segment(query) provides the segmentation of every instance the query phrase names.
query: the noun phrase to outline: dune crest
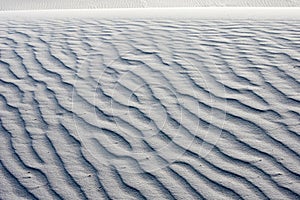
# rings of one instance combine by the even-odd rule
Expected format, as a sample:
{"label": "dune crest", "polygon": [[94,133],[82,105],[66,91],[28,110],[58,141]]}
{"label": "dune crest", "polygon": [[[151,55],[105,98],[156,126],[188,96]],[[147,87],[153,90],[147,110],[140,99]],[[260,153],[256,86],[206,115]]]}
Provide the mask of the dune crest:
{"label": "dune crest", "polygon": [[300,7],[300,2],[297,0],[38,0],[40,1],[32,0],[26,0],[22,1],[18,0],[12,0],[8,1],[4,0],[0,0],[0,10],[24,10],[59,9],[90,9],[113,8],[150,8],[173,7]]}

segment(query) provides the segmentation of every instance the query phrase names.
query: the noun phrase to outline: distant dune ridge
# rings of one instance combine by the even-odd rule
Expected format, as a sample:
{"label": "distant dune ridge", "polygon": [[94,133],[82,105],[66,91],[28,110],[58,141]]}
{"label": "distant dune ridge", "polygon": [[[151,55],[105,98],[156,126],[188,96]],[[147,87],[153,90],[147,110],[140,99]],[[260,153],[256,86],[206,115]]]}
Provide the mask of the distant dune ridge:
{"label": "distant dune ridge", "polygon": [[56,9],[83,9],[106,8],[131,8],[154,7],[217,7],[221,7],[225,6],[230,7],[293,7],[300,6],[300,0],[22,0],[24,1],[16,0],[0,0],[0,10],[23,10]]}
{"label": "distant dune ridge", "polygon": [[80,18],[75,19],[1,20],[0,28],[0,199],[196,199],[300,199],[300,149],[299,145],[300,89],[300,25],[299,21],[203,20],[160,19],[156,20],[137,19],[133,20],[84,19]]}

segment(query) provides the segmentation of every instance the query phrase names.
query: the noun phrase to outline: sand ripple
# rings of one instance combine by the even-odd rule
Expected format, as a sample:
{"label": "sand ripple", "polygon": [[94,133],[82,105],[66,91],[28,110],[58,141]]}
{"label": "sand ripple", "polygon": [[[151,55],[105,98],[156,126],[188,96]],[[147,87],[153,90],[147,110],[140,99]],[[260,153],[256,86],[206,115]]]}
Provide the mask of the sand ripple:
{"label": "sand ripple", "polygon": [[300,175],[299,121],[300,117],[300,23],[291,21],[283,22],[168,20],[85,20],[46,20],[19,22],[0,22],[0,199],[30,199],[269,199],[300,199]]}

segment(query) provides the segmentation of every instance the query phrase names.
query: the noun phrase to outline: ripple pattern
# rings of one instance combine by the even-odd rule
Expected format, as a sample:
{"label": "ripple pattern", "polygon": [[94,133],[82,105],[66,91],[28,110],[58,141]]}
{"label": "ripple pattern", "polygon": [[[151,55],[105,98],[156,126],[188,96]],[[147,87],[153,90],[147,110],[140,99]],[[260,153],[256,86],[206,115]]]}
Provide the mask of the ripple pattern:
{"label": "ripple pattern", "polygon": [[72,20],[42,20],[18,22],[14,21],[0,22],[0,199],[219,199],[300,199],[300,94],[300,23],[296,21],[259,21],[143,20],[123,20],[76,19]]}

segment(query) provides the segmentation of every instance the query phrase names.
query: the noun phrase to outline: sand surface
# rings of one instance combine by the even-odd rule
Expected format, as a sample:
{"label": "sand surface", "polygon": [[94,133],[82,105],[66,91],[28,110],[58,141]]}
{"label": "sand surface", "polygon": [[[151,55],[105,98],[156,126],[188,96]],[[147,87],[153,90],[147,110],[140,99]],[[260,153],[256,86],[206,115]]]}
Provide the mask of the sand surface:
{"label": "sand surface", "polygon": [[84,9],[107,8],[136,8],[159,7],[225,7],[290,7],[300,7],[300,0],[22,0],[24,1],[16,0],[0,0],[0,10],[29,10],[52,9]]}
{"label": "sand surface", "polygon": [[252,18],[241,10],[212,16],[191,14],[188,20],[173,10],[148,18],[144,15],[154,15],[141,10],[137,11],[141,17],[127,14],[132,10],[123,11],[121,15],[98,15],[84,11],[72,11],[0,12],[0,199],[179,199],[300,199],[300,145],[300,20],[295,9],[278,11],[276,16],[270,12],[252,11]]}

